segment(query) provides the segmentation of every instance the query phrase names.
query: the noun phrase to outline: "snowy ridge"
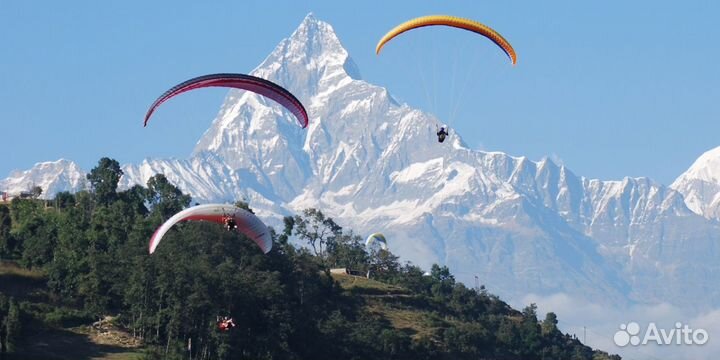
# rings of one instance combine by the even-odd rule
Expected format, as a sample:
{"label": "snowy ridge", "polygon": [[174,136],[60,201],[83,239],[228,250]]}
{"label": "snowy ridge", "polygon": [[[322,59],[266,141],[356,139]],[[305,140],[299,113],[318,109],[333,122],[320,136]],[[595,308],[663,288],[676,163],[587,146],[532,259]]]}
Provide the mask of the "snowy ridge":
{"label": "snowy ridge", "polygon": [[67,191],[76,192],[88,188],[88,184],[84,172],[73,162],[65,159],[61,159],[53,162],[45,162],[37,163],[29,170],[12,172],[8,178],[0,181],[0,190],[12,194],[19,194],[22,192],[31,190],[32,187],[39,186],[43,189],[43,194],[39,197],[44,199],[53,198],[55,194],[62,191]]}
{"label": "snowy ridge", "polygon": [[[386,89],[361,80],[358,70],[330,25],[309,14],[290,38],[284,39],[252,73],[284,85],[305,104],[311,119],[308,129],[300,129],[292,115],[274,102],[247,92],[230,91],[210,128],[201,136],[190,159],[148,159],[137,165],[124,165],[121,187],[143,184],[154,174],[163,173],[197,202],[232,202],[244,198],[269,223],[278,225],[280,217],[308,207],[318,207],[344,225],[362,233],[383,231],[393,252],[424,267],[436,262],[449,265],[461,280],[471,283],[476,274],[491,291],[515,300],[528,293],[547,294],[562,292],[610,304],[667,302],[689,308],[707,308],[720,304],[720,291],[711,286],[720,275],[717,222],[698,215],[686,205],[679,187],[665,187],[646,178],[626,178],[619,181],[589,180],[545,158],[537,162],[499,152],[484,152],[467,149],[459,134],[452,132],[448,142],[439,145],[434,135],[437,119],[406,104],[398,104]],[[60,179],[85,179],[77,167],[62,173],[33,168],[37,185],[64,184]],[[21,183],[25,178],[13,175],[0,184]]]}
{"label": "snowy ridge", "polygon": [[676,179],[670,187],[682,193],[685,197],[685,201],[688,207],[696,213],[711,219],[720,220],[720,146],[706,152],[697,159],[688,170]]}

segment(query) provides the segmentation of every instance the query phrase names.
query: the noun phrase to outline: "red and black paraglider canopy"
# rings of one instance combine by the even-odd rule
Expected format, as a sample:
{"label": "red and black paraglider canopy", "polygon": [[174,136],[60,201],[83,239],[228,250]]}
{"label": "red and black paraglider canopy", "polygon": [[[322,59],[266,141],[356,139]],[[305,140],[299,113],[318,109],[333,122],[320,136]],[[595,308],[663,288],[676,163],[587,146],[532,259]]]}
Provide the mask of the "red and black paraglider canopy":
{"label": "red and black paraglider canopy", "polygon": [[297,119],[299,123],[303,128],[307,127],[309,120],[307,113],[303,105],[294,95],[284,88],[270,81],[250,75],[231,73],[220,73],[201,76],[185,81],[173,87],[161,95],[150,107],[146,114],[143,126],[147,126],[149,120],[155,110],[164,102],[177,95],[191,90],[209,87],[225,87],[251,91],[269,98],[280,104],[289,110]]}

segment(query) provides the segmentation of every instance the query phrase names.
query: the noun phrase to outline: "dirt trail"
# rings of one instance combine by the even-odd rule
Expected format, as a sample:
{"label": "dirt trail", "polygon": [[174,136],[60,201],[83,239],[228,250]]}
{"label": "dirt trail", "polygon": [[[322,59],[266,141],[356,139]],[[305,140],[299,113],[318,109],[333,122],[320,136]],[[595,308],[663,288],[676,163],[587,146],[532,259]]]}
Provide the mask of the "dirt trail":
{"label": "dirt trail", "polygon": [[140,348],[143,344],[122,329],[112,325],[113,317],[105,317],[104,319],[88,326],[83,326],[66,329],[51,330],[28,337],[16,356],[8,359],[96,360],[129,360],[136,359],[141,355]]}
{"label": "dirt trail", "polygon": [[91,326],[82,327],[73,329],[73,332],[87,335],[93,343],[100,345],[109,345],[127,348],[136,348],[141,346],[142,342],[138,339],[132,337],[128,332],[113,325],[114,317],[106,316],[101,320],[92,324]]}

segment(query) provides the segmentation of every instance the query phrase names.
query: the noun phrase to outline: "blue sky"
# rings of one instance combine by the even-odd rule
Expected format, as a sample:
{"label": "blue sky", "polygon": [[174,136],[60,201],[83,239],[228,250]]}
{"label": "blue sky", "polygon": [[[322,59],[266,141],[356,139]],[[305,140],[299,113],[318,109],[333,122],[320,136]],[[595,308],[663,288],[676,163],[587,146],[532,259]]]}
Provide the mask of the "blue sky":
{"label": "blue sky", "polygon": [[[124,163],[141,161],[145,157],[187,157],[217,112],[225,91],[208,90],[185,95],[183,101],[169,102],[157,122],[144,129],[141,122],[148,105],[167,88],[187,78],[213,72],[248,72],[261,62],[282,38],[289,36],[309,11],[331,24],[357,64],[365,80],[388,88],[395,97],[446,119],[472,148],[505,152],[538,160],[547,155],[560,160],[579,175],[613,180],[628,176],[648,176],[667,185],[703,152],[719,145],[720,79],[717,15],[720,11],[720,3],[708,1],[669,2],[661,1],[421,1],[151,1],[43,1],[5,0],[0,3],[0,121],[4,154],[0,163],[0,178],[14,169],[27,169],[37,162],[67,157],[88,170],[104,155]],[[478,20],[500,31],[518,51],[518,65],[513,68],[493,44],[470,33],[448,29],[422,29],[395,39],[378,58],[373,51],[378,38],[397,23],[416,16],[438,13],[452,14]]]}

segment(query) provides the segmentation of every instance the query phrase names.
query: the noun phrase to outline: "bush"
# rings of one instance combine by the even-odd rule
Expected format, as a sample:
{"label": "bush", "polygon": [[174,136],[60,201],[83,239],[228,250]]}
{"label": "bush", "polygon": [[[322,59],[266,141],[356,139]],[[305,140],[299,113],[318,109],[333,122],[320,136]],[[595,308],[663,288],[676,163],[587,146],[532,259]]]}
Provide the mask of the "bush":
{"label": "bush", "polygon": [[90,313],[83,311],[64,308],[57,308],[45,314],[43,320],[46,324],[56,327],[73,327],[91,323],[95,319]]}

